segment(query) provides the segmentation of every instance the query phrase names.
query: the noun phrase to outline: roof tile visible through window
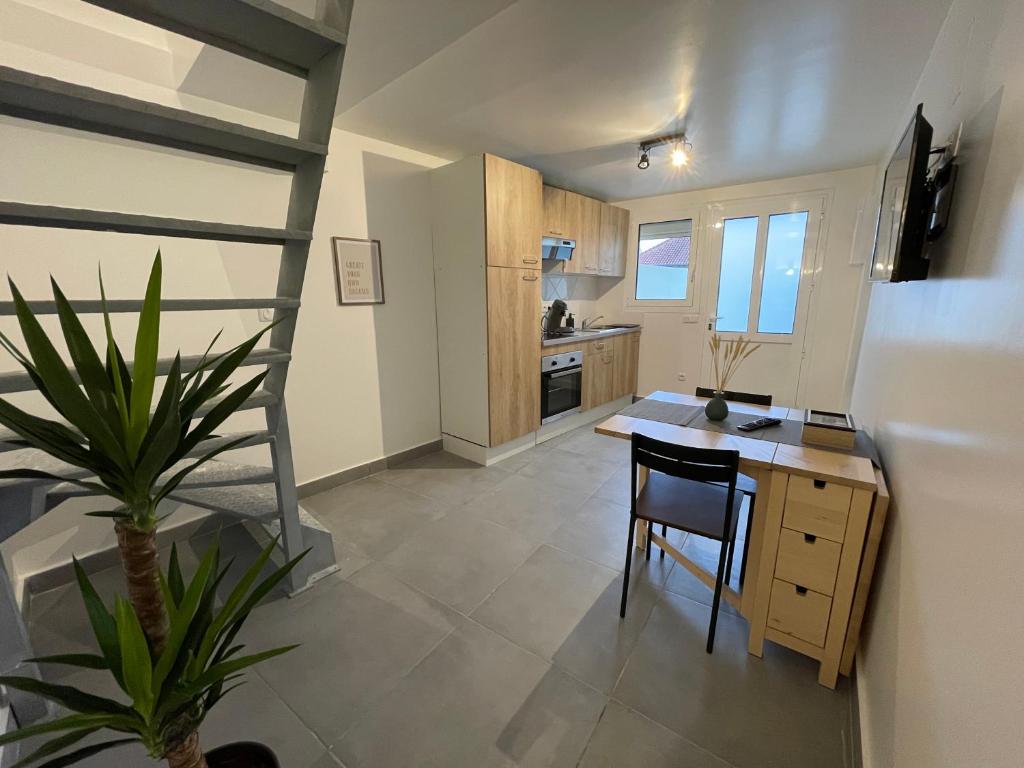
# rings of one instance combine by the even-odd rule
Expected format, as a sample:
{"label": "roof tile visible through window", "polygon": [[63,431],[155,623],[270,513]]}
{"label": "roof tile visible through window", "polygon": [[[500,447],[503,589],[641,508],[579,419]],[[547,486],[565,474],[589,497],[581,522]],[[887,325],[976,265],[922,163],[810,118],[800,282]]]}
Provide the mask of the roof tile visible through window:
{"label": "roof tile visible through window", "polygon": [[675,237],[667,239],[663,242],[640,253],[638,259],[640,265],[665,266],[687,267],[689,263],[691,237]]}

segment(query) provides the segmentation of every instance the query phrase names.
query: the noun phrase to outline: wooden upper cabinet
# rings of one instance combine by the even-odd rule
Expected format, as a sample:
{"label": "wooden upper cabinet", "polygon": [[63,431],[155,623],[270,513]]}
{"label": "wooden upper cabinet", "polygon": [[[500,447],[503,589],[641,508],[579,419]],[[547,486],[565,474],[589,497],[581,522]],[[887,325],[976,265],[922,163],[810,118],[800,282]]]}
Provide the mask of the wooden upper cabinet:
{"label": "wooden upper cabinet", "polygon": [[492,155],[484,155],[487,265],[492,266],[540,269],[540,245],[544,216],[542,178],[538,171]]}
{"label": "wooden upper cabinet", "polygon": [[565,190],[547,185],[543,185],[543,213],[544,217],[543,234],[559,237],[571,237],[567,232],[565,207],[567,194]]}
{"label": "wooden upper cabinet", "polygon": [[612,276],[621,277],[625,275],[626,259],[629,231],[629,210],[607,204],[601,204],[601,220],[599,274],[606,276]]}
{"label": "wooden upper cabinet", "polygon": [[533,269],[487,266],[488,371],[490,446],[497,446],[534,431],[540,427],[540,348],[538,338],[541,303],[541,284],[539,272]]}
{"label": "wooden upper cabinet", "polygon": [[599,268],[601,245],[601,225],[602,203],[596,199],[576,195],[580,199],[581,217],[581,233],[572,259],[577,262],[577,271],[583,274],[599,274]]}

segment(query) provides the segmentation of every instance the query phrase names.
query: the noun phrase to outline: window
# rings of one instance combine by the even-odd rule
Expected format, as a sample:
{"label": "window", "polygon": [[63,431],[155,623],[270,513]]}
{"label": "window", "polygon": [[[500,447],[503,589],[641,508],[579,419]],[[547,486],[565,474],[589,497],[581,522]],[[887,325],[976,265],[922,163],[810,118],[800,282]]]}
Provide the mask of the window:
{"label": "window", "polygon": [[[721,228],[721,262],[719,279],[716,330],[720,332],[777,335],[792,335],[794,331],[809,211],[800,211],[725,219],[717,226]],[[759,231],[766,226],[766,232]]]}
{"label": "window", "polygon": [[635,294],[635,301],[672,302],[684,302],[690,298],[690,264],[692,233],[692,218],[683,220],[641,224],[639,230]]}

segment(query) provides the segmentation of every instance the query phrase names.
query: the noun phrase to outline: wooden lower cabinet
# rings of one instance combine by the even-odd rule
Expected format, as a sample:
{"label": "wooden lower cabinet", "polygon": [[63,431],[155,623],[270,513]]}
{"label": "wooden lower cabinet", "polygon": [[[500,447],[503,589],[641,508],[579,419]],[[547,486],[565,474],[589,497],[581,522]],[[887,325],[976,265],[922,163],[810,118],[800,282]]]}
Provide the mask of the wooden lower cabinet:
{"label": "wooden lower cabinet", "polygon": [[502,267],[487,267],[488,377],[490,445],[497,446],[536,430],[540,423],[540,394],[539,389],[540,351],[536,342],[540,309],[541,283],[539,270]]}
{"label": "wooden lower cabinet", "polygon": [[584,411],[636,392],[640,333],[631,333],[588,342],[584,346],[583,388],[582,407]]}

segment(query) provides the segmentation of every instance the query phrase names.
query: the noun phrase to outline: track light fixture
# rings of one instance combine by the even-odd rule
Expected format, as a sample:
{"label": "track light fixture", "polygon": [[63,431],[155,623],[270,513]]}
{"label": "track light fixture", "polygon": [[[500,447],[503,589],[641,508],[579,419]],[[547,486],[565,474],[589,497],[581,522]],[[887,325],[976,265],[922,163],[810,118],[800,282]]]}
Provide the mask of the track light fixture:
{"label": "track light fixture", "polygon": [[639,145],[640,159],[637,165],[638,169],[645,170],[650,166],[650,151],[661,145],[671,145],[672,148],[670,158],[673,166],[678,168],[688,165],[692,146],[687,140],[685,134],[671,134],[644,141]]}

